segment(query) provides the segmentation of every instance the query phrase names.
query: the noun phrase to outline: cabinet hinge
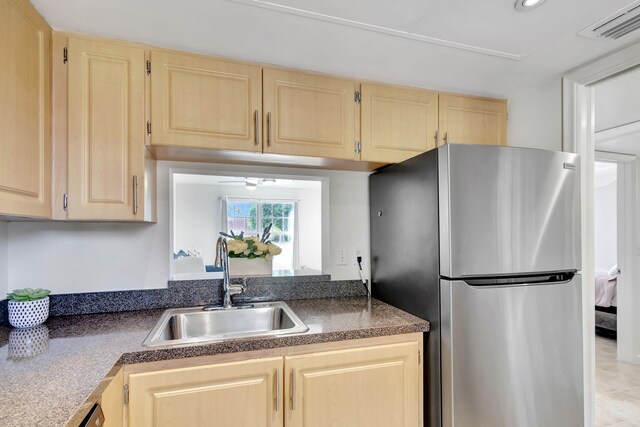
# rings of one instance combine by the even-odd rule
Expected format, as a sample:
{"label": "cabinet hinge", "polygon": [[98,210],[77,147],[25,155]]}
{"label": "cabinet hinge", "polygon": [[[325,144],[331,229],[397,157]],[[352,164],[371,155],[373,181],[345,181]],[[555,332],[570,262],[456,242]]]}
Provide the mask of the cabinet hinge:
{"label": "cabinet hinge", "polygon": [[150,121],[147,121],[147,126],[146,124],[147,131],[147,135],[151,135],[151,125]]}
{"label": "cabinet hinge", "polygon": [[69,48],[65,47],[63,49],[63,63],[66,64],[67,64],[68,60],[68,49]]}
{"label": "cabinet hinge", "polygon": [[127,384],[125,384],[123,388],[123,400],[124,404],[128,404],[129,402],[129,385]]}
{"label": "cabinet hinge", "polygon": [[69,198],[68,193],[64,193],[63,196],[63,210],[66,211],[68,210],[68,202]]}
{"label": "cabinet hinge", "polygon": [[361,142],[359,141],[354,141],[354,150],[356,154],[360,154],[361,152]]}
{"label": "cabinet hinge", "polygon": [[418,363],[420,366],[422,362],[421,355],[421,350],[418,350]]}
{"label": "cabinet hinge", "polygon": [[356,90],[354,96],[354,101],[358,104],[362,103],[361,102],[361,92],[358,90]]}
{"label": "cabinet hinge", "polygon": [[146,69],[147,75],[150,75],[151,73],[151,62],[152,61],[148,60],[146,62]]}

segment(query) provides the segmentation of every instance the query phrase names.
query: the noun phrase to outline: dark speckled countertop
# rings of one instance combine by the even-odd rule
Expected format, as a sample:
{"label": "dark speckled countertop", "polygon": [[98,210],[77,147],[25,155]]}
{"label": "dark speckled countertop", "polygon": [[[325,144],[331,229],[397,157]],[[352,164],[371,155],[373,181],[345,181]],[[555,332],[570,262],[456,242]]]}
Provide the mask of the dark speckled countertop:
{"label": "dark speckled countertop", "polygon": [[0,326],[0,425],[4,427],[19,426],[43,426],[78,425],[121,365],[126,364],[245,351],[427,331],[430,323],[376,300],[368,301],[363,297],[287,301],[288,305],[310,329],[308,333],[272,338],[241,339],[176,348],[159,347],[151,348],[142,347],[142,342],[159,319],[164,310],[151,310],[87,315],[52,317],[43,326],[30,330],[13,330],[8,327]]}

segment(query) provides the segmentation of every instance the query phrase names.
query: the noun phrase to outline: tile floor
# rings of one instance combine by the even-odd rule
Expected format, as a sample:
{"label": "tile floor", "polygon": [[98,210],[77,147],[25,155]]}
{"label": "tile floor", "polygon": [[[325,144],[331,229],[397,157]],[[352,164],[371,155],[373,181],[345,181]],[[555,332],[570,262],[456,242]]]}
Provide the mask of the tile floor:
{"label": "tile floor", "polygon": [[596,335],[596,427],[640,427],[640,366],[616,361],[616,341]]}

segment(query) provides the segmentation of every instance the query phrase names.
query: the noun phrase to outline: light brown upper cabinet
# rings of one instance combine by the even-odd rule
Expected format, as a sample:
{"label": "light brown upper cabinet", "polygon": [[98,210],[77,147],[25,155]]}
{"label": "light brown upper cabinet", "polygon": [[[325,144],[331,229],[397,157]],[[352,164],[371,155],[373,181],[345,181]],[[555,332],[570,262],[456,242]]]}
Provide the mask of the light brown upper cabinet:
{"label": "light brown upper cabinet", "polygon": [[361,90],[361,136],[362,160],[376,162],[397,163],[436,147],[436,143],[438,124],[438,94],[432,91],[375,84],[364,83]]}
{"label": "light brown upper cabinet", "polygon": [[262,145],[259,134],[262,103],[261,67],[238,62],[226,61],[195,55],[175,53],[157,50],[151,50],[151,145],[158,145],[262,152]]}
{"label": "light brown upper cabinet", "polygon": [[507,100],[443,94],[439,94],[439,127],[440,143],[484,144],[489,145],[506,145],[507,131]]}
{"label": "light brown upper cabinet", "polygon": [[422,370],[419,359],[420,344],[414,342],[327,352],[285,357],[285,371],[291,380],[285,381],[286,407],[285,426],[292,427],[360,426],[377,427],[415,427],[422,426],[422,409],[421,386]]}
{"label": "light brown upper cabinet", "polygon": [[210,365],[186,367],[159,371],[133,373],[128,376],[129,393],[128,412],[128,426],[165,426],[169,427],[190,426],[246,426],[283,427],[282,364],[282,357],[273,357]]}
{"label": "light brown upper cabinet", "polygon": [[3,64],[0,68],[0,215],[8,215],[38,217],[51,217],[51,29],[27,0],[1,0],[0,5],[0,56]]}
{"label": "light brown upper cabinet", "polygon": [[284,154],[341,159],[360,159],[356,147],[359,131],[359,105],[354,98],[359,85],[351,80],[291,71],[271,69],[263,69],[264,132],[263,145],[265,153]]}
{"label": "light brown upper cabinet", "polygon": [[69,37],[68,42],[68,94],[67,191],[68,197],[67,218],[75,220],[114,220],[133,221],[152,220],[153,206],[145,204],[152,178],[145,176],[145,163],[146,152],[145,139],[145,87],[146,69],[145,49],[134,45],[107,42],[100,40]]}

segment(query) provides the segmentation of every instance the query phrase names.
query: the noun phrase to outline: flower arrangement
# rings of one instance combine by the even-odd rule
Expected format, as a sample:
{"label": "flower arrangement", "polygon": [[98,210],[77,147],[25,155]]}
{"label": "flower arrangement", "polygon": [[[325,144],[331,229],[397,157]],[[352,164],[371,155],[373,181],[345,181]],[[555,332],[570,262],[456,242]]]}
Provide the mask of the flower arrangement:
{"label": "flower arrangement", "polygon": [[244,236],[244,231],[236,235],[232,230],[229,234],[221,232],[222,236],[227,237],[228,254],[230,258],[246,258],[250,259],[263,258],[269,261],[275,256],[281,253],[282,249],[268,240],[272,224],[263,229],[262,237],[258,236]]}

